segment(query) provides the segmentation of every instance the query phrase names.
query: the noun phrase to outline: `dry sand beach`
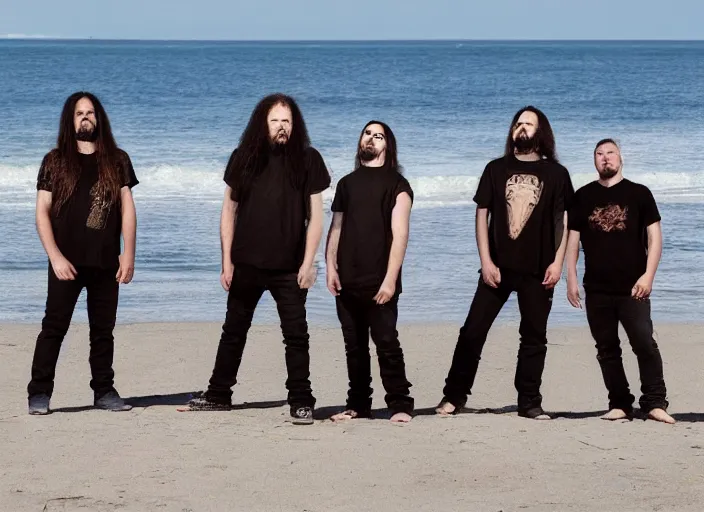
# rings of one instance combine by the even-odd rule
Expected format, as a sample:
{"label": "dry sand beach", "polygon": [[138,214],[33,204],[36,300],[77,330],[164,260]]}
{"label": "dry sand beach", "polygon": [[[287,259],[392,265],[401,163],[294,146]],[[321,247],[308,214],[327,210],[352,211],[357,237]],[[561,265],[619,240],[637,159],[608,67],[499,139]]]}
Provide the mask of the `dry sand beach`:
{"label": "dry sand beach", "polygon": [[[0,508],[1,512],[41,511],[330,511],[402,510],[425,511],[702,511],[704,495],[704,346],[701,342],[704,327],[697,325],[657,325],[657,337],[662,351],[671,412],[679,422],[673,426],[642,420],[614,423],[599,420],[607,398],[587,328],[551,328],[543,391],[545,408],[558,416],[551,422],[518,418],[514,409],[513,376],[517,346],[516,326],[500,326],[491,331],[467,413],[445,419],[433,415],[455,342],[458,325],[409,325],[399,327],[418,414],[409,425],[394,425],[384,419],[383,391],[374,362],[375,405],[381,418],[336,424],[325,419],[344,404],[346,381],[343,346],[339,329],[312,328],[312,380],[318,408],[315,426],[294,426],[287,421],[284,357],[278,327],[253,327],[233,399],[238,406],[231,412],[177,412],[177,406],[207,385],[219,336],[220,324],[135,324],[116,327],[116,388],[136,407],[128,413],[93,411],[89,381],[87,325],[74,325],[68,334],[59,363],[51,416],[27,416],[25,392],[38,325],[0,325]],[[637,366],[628,347],[624,351],[632,391],[638,396]]]}

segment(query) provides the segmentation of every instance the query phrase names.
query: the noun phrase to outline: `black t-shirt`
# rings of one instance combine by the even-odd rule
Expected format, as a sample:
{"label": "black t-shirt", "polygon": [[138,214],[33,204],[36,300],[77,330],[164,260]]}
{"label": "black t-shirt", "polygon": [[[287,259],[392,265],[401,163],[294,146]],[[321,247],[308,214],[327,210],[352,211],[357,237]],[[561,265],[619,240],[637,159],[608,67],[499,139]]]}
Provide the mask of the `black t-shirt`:
{"label": "black t-shirt", "polygon": [[481,177],[474,199],[479,208],[487,208],[490,214],[489,229],[489,242],[491,258],[497,267],[528,274],[543,274],[549,265],[554,261],[559,239],[564,228],[564,212],[568,210],[574,191],[569,173],[562,165],[546,160],[528,162],[519,160],[513,155],[494,160],[487,165]]}
{"label": "black t-shirt", "polygon": [[[99,171],[96,153],[87,155],[79,153],[80,173],[78,181],[72,195],[56,215],[52,210],[51,219],[55,241],[62,254],[75,266],[113,268],[119,265],[118,259],[121,249],[120,239],[122,226],[121,203],[119,196],[113,204],[109,204],[105,199],[96,195]],[[44,157],[37,179],[37,190],[53,191],[53,164],[57,159],[50,153]],[[130,159],[126,152],[120,151],[119,163],[123,179],[123,186],[134,187],[138,182]]]}
{"label": "black t-shirt", "polygon": [[297,271],[302,263],[305,252],[307,221],[309,216],[310,196],[321,192],[330,186],[331,178],[323,160],[318,151],[311,147],[306,150],[305,158],[306,176],[302,187],[296,188],[289,177],[284,158],[281,154],[270,154],[267,165],[253,183],[246,197],[241,197],[228,166],[223,179],[233,190],[233,198],[238,204],[234,239],[231,254],[233,264],[247,264],[261,269]]}
{"label": "black t-shirt", "polygon": [[583,280],[585,291],[621,295],[629,295],[637,280],[645,273],[647,265],[647,227],[661,219],[656,203],[650,191],[646,186],[624,179],[615,185],[606,187],[595,181],[584,186],[576,192],[574,204],[570,211],[568,229],[579,232],[585,259],[585,272]]}
{"label": "black t-shirt", "polygon": [[[391,226],[392,212],[399,194],[406,191],[413,201],[413,192],[407,180],[396,171],[386,167],[374,168],[362,166],[338,181],[331,211],[344,213],[337,258],[339,279],[343,289],[354,290],[376,293],[381,285],[386,275],[393,235]],[[399,271],[395,292],[401,293],[401,272]]]}

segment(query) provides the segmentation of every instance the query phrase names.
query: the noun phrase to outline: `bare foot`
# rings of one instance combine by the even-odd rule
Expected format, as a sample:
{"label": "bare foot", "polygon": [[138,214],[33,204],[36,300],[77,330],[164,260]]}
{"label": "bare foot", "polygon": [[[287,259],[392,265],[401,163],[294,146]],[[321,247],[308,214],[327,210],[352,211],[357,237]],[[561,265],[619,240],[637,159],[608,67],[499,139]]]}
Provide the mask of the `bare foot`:
{"label": "bare foot", "polygon": [[628,419],[628,415],[623,409],[614,408],[609,411],[605,414],[601,416],[601,419],[612,421],[620,420],[624,419]]}
{"label": "bare foot", "polygon": [[656,408],[651,410],[648,414],[648,418],[665,423],[669,424],[673,424],[677,421],[673,418],[664,410],[660,408]]}
{"label": "bare foot", "polygon": [[390,420],[393,423],[406,423],[410,422],[412,418],[409,414],[402,412],[398,412],[394,414],[393,414]]}
{"label": "bare foot", "polygon": [[455,412],[456,408],[451,402],[443,401],[438,406],[435,410],[438,415],[445,416],[450,416]]}
{"label": "bare foot", "polygon": [[343,421],[357,418],[359,414],[355,411],[349,409],[342,412],[338,413],[334,415],[329,418],[334,422]]}

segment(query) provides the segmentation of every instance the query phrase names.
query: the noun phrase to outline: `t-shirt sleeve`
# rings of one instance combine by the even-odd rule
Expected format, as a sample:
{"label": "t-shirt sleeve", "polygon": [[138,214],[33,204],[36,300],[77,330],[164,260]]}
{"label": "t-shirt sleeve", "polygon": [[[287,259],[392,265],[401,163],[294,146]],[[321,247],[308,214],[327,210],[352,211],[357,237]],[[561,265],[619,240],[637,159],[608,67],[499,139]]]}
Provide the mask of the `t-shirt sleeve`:
{"label": "t-shirt sleeve", "polygon": [[412,188],[410,184],[406,178],[399,176],[400,179],[398,180],[393,194],[394,200],[394,205],[399,194],[406,192],[410,197],[412,203],[414,199],[414,196]]}
{"label": "t-shirt sleeve", "polygon": [[647,187],[643,186],[643,190],[641,202],[642,216],[643,222],[646,227],[661,220],[661,217],[655,200],[651,192]]}
{"label": "t-shirt sleeve", "polygon": [[38,191],[41,190],[52,192],[53,188],[53,179],[50,162],[52,161],[48,153],[43,159],[39,170],[37,179],[36,188]]}
{"label": "t-shirt sleeve", "polygon": [[491,209],[493,202],[493,197],[494,193],[490,165],[487,165],[484,170],[480,178],[478,186],[475,195],[473,199],[479,208],[486,208]]}
{"label": "t-shirt sleeve", "polygon": [[339,212],[344,213],[347,209],[347,198],[346,187],[345,185],[346,181],[343,177],[337,184],[335,193],[331,208],[332,212]]}
{"label": "t-shirt sleeve", "polygon": [[307,178],[307,190],[309,195],[313,195],[321,192],[330,187],[331,181],[331,177],[322,157],[318,151],[313,148],[309,148],[307,155],[307,169],[308,173]]}
{"label": "t-shirt sleeve", "polygon": [[130,188],[130,189],[140,183],[137,178],[130,158],[127,153],[123,152],[122,155],[122,160],[121,164],[123,176],[123,187],[126,186]]}
{"label": "t-shirt sleeve", "polygon": [[234,177],[233,167],[234,159],[237,149],[235,149],[231,154],[227,164],[225,170],[223,178],[224,182],[232,189],[232,198],[235,202],[239,202],[239,193]]}

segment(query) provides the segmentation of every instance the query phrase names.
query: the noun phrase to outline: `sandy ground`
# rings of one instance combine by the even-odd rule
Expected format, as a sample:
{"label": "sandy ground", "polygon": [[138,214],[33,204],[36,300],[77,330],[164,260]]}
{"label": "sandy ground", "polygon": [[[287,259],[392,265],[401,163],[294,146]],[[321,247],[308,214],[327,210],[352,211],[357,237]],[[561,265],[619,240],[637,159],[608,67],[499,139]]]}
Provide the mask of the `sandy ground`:
{"label": "sandy ground", "polygon": [[[233,399],[241,406],[231,412],[177,412],[176,408],[208,383],[219,335],[219,324],[136,324],[116,328],[116,388],[136,407],[127,414],[92,410],[86,325],[72,326],[59,362],[51,416],[27,416],[25,392],[37,326],[0,325],[0,511],[329,511],[403,510],[426,511],[702,511],[704,495],[704,346],[701,342],[704,325],[657,326],[672,413],[679,422],[672,426],[641,420],[613,423],[598,419],[606,406],[606,395],[587,328],[552,328],[543,387],[544,407],[558,416],[554,421],[540,422],[516,417],[513,379],[517,346],[516,326],[498,326],[491,332],[467,413],[445,419],[430,414],[439,399],[456,338],[457,325],[401,326],[400,331],[419,415],[408,425],[394,425],[384,419],[383,390],[374,361],[375,404],[380,419],[335,424],[325,419],[343,406],[346,388],[343,344],[338,329],[312,329],[312,380],[318,408],[315,426],[294,426],[288,422],[283,348],[277,327],[253,327]],[[640,385],[634,355],[626,348],[626,368],[636,395]]]}

